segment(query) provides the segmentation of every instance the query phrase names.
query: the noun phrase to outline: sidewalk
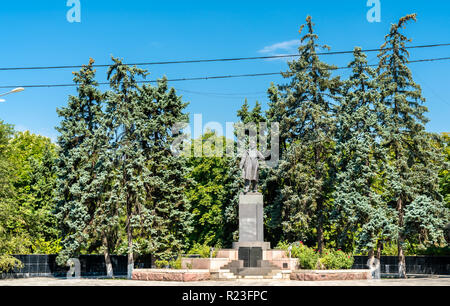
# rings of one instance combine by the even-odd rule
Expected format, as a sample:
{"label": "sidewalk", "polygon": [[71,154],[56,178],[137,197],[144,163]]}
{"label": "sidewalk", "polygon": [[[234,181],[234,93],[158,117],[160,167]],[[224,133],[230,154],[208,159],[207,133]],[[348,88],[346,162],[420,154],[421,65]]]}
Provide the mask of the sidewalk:
{"label": "sidewalk", "polygon": [[412,278],[404,280],[396,279],[371,280],[369,281],[364,280],[354,281],[330,281],[308,282],[284,280],[250,280],[218,281],[188,282],[185,283],[175,282],[158,282],[138,281],[119,279],[115,280],[97,279],[67,279],[45,278],[14,279],[6,280],[0,280],[0,286],[450,286],[450,277],[443,277],[439,278],[435,277],[433,278]]}

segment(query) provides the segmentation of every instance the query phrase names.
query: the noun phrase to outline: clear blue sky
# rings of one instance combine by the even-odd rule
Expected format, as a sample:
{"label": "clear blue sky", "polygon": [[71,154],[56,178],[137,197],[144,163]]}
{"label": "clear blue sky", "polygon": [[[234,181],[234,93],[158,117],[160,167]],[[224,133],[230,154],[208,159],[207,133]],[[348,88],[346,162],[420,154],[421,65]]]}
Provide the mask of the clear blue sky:
{"label": "clear blue sky", "polygon": [[[404,15],[414,12],[418,14],[418,23],[408,25],[407,35],[412,38],[414,45],[450,42],[450,1],[394,0],[381,0],[381,23],[369,23],[366,18],[367,11],[366,0],[298,1],[157,1],[81,0],[81,23],[69,23],[66,19],[66,0],[24,0],[20,1],[0,1],[0,27],[2,31],[0,54],[0,67],[71,65],[86,64],[90,56],[99,64],[109,64],[111,55],[124,58],[124,62],[133,62],[253,56],[290,53],[296,52],[294,40],[299,39],[298,29],[308,14],[312,15],[321,43],[330,45],[333,51],[350,50],[357,46],[365,48],[378,48],[391,24]],[[204,122],[217,121],[225,125],[225,121],[235,121],[237,111],[246,96],[252,104],[257,98],[266,107],[267,99],[265,92],[271,81],[282,82],[281,76],[182,82],[171,83],[190,104],[187,111],[192,114],[202,113]],[[4,97],[7,103],[0,103],[0,119],[13,124],[20,130],[26,129],[55,139],[57,134],[54,128],[59,122],[55,109],[66,104],[68,95],[75,94],[75,88],[30,88],[24,92]],[[450,84],[449,80],[450,61],[442,62],[410,64],[415,78],[422,87],[430,111],[428,129],[434,132],[450,131]],[[165,74],[170,78],[284,71],[287,63],[283,60],[265,60],[200,64],[175,65],[146,67],[151,71],[150,79],[155,79]],[[36,71],[0,71],[0,85],[55,84],[72,82],[72,69]],[[450,47],[411,50],[411,59],[450,56]],[[346,55],[322,57],[326,62],[345,66],[351,57]],[[98,69],[97,80],[106,80],[105,69]],[[370,63],[376,63],[376,53],[368,53]]]}

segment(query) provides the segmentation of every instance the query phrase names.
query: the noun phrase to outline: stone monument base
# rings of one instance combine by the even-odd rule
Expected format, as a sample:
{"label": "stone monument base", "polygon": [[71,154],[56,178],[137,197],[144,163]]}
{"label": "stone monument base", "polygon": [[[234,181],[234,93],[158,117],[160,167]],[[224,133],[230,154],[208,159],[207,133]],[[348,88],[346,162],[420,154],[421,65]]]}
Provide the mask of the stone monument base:
{"label": "stone monument base", "polygon": [[240,248],[244,247],[251,248],[258,247],[265,251],[270,249],[270,242],[256,241],[252,242],[234,242],[233,241],[232,248],[237,250]]}

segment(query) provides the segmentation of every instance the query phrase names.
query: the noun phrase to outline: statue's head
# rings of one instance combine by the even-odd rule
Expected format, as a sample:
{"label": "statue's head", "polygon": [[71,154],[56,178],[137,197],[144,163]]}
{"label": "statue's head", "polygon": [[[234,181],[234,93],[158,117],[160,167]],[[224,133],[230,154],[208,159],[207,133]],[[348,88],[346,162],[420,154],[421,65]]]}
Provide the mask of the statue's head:
{"label": "statue's head", "polygon": [[251,150],[255,150],[257,148],[256,141],[252,140],[250,140],[249,147]]}

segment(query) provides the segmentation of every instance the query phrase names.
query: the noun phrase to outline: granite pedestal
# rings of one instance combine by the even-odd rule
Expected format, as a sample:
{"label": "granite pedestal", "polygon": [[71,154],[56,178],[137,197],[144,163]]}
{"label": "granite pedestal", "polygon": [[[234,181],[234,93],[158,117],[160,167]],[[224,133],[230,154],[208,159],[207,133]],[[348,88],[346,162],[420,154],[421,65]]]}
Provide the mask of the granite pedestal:
{"label": "granite pedestal", "polygon": [[263,195],[259,193],[248,193],[246,194],[241,194],[239,200],[239,241],[233,243],[233,248],[238,250],[238,255],[240,260],[244,260],[245,266],[250,267],[256,267],[258,262],[264,259],[263,256],[263,251],[270,249],[270,242],[264,242],[264,224],[263,220],[264,214],[263,205],[264,207],[263,199]]}

